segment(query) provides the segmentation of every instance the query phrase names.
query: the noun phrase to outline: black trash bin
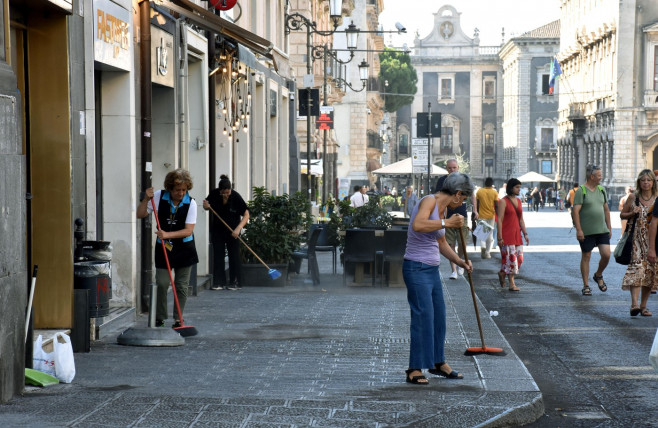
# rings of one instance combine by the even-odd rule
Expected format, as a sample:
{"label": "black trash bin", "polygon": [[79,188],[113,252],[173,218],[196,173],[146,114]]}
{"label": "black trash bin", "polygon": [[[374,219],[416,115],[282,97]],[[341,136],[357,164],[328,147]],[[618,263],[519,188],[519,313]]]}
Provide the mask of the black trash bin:
{"label": "black trash bin", "polygon": [[74,289],[84,289],[88,290],[89,317],[96,318],[109,315],[109,292],[111,281],[109,274],[110,270],[110,263],[106,261],[86,261],[74,263]]}
{"label": "black trash bin", "polygon": [[81,241],[82,251],[82,256],[85,261],[100,261],[109,263],[109,273],[110,279],[108,283],[109,290],[108,294],[110,299],[112,299],[111,263],[112,257],[112,251],[111,242],[107,241]]}

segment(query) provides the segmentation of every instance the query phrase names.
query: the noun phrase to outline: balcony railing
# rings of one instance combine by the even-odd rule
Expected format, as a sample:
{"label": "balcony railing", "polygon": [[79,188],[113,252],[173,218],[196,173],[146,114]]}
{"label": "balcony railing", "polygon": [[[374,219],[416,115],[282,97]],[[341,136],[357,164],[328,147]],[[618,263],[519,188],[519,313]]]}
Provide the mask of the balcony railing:
{"label": "balcony railing", "polygon": [[584,120],[585,118],[585,103],[571,103],[569,106],[569,114],[568,119],[571,120]]}

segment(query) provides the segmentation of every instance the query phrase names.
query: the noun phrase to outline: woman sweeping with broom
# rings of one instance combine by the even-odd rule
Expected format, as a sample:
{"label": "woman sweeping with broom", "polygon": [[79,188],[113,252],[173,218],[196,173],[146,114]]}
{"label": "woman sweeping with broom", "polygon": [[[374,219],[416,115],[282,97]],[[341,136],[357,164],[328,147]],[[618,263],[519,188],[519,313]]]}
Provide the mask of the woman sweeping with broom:
{"label": "woman sweeping with broom", "polygon": [[[146,189],[144,198],[137,207],[137,218],[143,218],[153,211],[153,206],[157,206],[157,214],[159,227],[156,232],[157,240],[155,252],[156,281],[158,288],[156,310],[156,327],[163,327],[167,316],[167,290],[171,283],[167,261],[161,247],[164,243],[169,264],[175,275],[175,286],[180,309],[180,315],[174,307],[174,329],[181,328],[182,314],[185,306],[192,267],[199,261],[195,246],[193,233],[197,216],[197,205],[188,193],[194,186],[189,172],[183,169],[177,169],[167,174],[164,181],[164,189],[156,191],[152,188]],[[148,204],[153,198],[153,204]]]}
{"label": "woman sweeping with broom", "polygon": [[406,372],[406,382],[425,386],[429,383],[421,371],[427,368],[429,373],[451,379],[463,379],[462,375],[452,369],[445,361],[444,349],[446,332],[446,314],[439,268],[441,254],[450,261],[472,273],[472,265],[459,257],[451,248],[445,239],[445,227],[462,228],[465,218],[457,213],[446,220],[445,215],[447,208],[455,209],[473,194],[474,187],[468,175],[453,171],[445,180],[441,192],[423,197],[411,214],[403,266],[403,276],[407,291],[407,296],[411,311],[409,368]]}

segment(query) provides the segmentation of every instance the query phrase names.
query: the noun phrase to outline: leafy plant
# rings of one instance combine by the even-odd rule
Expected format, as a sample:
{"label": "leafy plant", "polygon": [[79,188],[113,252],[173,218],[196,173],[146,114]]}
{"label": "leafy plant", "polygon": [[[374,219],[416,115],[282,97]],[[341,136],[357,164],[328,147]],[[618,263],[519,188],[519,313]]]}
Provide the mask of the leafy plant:
{"label": "leafy plant", "polygon": [[349,222],[349,227],[374,228],[381,228],[386,229],[390,227],[392,223],[392,217],[385,208],[381,207],[379,203],[379,197],[375,196],[371,196],[367,204],[355,209],[350,207],[351,211]]}
{"label": "leafy plant", "polygon": [[385,195],[380,197],[380,201],[382,206],[392,206],[397,203],[396,198],[390,195]]}
{"label": "leafy plant", "polygon": [[[300,192],[290,195],[273,196],[263,187],[253,187],[254,196],[252,200],[248,202],[250,220],[241,238],[268,264],[280,264],[288,262],[292,254],[306,239],[303,233],[310,228],[311,221],[310,210],[311,206],[305,195]],[[257,259],[244,247],[240,253],[244,263],[258,263]]]}
{"label": "leafy plant", "polygon": [[418,79],[416,71],[411,62],[410,55],[398,50],[386,48],[384,52],[379,54],[380,60],[380,69],[379,78],[381,82],[388,81],[389,84],[384,95],[385,103],[385,110],[388,112],[395,112],[402,107],[411,104],[417,91],[417,85]]}

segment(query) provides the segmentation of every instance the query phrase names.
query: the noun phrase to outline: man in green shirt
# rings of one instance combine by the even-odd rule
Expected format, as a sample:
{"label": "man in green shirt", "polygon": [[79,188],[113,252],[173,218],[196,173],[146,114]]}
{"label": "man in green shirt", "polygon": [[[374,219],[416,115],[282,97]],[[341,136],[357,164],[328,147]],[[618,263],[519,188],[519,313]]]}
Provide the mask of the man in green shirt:
{"label": "man in green shirt", "polygon": [[580,244],[582,254],[581,258],[580,267],[583,283],[582,295],[591,297],[591,290],[588,284],[590,259],[593,248],[598,247],[600,255],[600,259],[597,271],[593,274],[593,278],[602,292],[607,291],[607,286],[603,279],[603,271],[607,267],[610,257],[610,244],[611,232],[610,213],[605,189],[601,186],[602,174],[600,167],[593,165],[586,165],[586,183],[575,191],[574,196],[572,214],[573,222],[577,232],[577,238]]}

